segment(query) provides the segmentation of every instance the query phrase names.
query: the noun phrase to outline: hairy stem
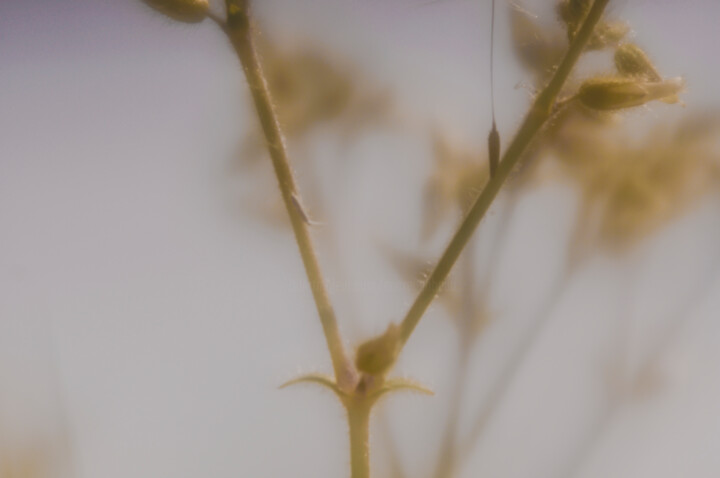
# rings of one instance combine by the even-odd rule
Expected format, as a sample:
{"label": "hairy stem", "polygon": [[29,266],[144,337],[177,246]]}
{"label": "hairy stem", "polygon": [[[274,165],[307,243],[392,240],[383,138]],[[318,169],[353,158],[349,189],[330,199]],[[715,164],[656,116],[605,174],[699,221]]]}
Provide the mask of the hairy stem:
{"label": "hairy stem", "polygon": [[518,163],[531,141],[551,115],[554,102],[588,41],[609,0],[595,0],[581,28],[573,40],[566,54],[549,83],[538,96],[504,155],[495,173],[478,197],[455,234],[417,297],[402,322],[400,335],[402,344],[406,343],[421,318],[438,292],[463,249],[470,239],[479,223],[489,208],[500,189]]}
{"label": "hairy stem", "polygon": [[369,453],[369,421],[371,404],[364,401],[357,400],[349,404],[347,408],[350,437],[351,457],[351,478],[369,478],[370,474]]}
{"label": "hairy stem", "polygon": [[241,62],[272,161],[274,170],[302,259],[330,353],[338,387],[348,390],[356,383],[354,368],[344,348],[337,324],[337,320],[326,289],[307,225],[299,208],[299,195],[290,165],[283,137],[276,114],[272,106],[271,96],[255,49],[248,11],[247,2],[228,0],[228,24],[219,23],[230,40]]}

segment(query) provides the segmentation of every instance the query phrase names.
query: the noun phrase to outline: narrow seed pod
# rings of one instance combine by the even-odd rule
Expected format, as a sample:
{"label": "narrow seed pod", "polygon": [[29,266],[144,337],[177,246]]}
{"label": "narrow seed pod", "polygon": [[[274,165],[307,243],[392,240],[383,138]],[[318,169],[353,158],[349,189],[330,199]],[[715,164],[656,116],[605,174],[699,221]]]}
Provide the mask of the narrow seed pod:
{"label": "narrow seed pod", "polygon": [[496,171],[499,164],[500,152],[500,139],[498,131],[496,127],[495,122],[493,122],[492,130],[490,132],[488,138],[489,168],[490,178],[494,177]]}
{"label": "narrow seed pod", "polygon": [[668,103],[676,103],[678,100],[677,96],[684,86],[683,78],[674,78],[658,82],[643,81],[635,78],[615,77],[607,78],[595,78],[587,80],[581,85],[577,97],[583,105],[595,110],[614,110],[643,105],[654,100],[658,100]]}
{"label": "narrow seed pod", "polygon": [[386,373],[394,363],[400,350],[400,343],[399,338],[400,329],[395,323],[391,323],[388,327],[385,333],[360,345],[356,354],[356,367],[362,372],[372,375],[382,375]]}
{"label": "narrow seed pod", "polygon": [[620,46],[616,51],[614,58],[615,64],[618,72],[625,76],[636,77],[642,78],[651,81],[657,82],[661,81],[661,77],[643,50],[636,45],[629,43]]}
{"label": "narrow seed pod", "polygon": [[197,23],[203,21],[207,16],[209,9],[209,5],[208,0],[141,0],[145,4],[159,12],[175,20],[186,23]]}

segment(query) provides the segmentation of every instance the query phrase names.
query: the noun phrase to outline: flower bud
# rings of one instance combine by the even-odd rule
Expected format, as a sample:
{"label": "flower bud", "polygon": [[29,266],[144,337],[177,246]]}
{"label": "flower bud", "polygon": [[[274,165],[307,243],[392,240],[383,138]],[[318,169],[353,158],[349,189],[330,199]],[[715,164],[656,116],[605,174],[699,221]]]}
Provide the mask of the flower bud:
{"label": "flower bud", "polygon": [[372,375],[382,375],[387,372],[394,363],[400,350],[400,328],[392,322],[388,327],[385,333],[360,345],[356,354],[356,367],[362,372]]}
{"label": "flower bud", "polygon": [[198,23],[205,19],[209,10],[209,5],[208,0],[141,0],[147,5],[156,10],[175,20],[187,23]]}
{"label": "flower bud", "polygon": [[613,110],[643,105],[654,100],[658,100],[668,103],[678,102],[677,95],[682,89],[684,84],[683,78],[675,78],[657,82],[642,81],[636,78],[614,77],[596,78],[586,80],[581,86],[577,96],[581,103],[592,109],[599,110]]}
{"label": "flower bud", "polygon": [[615,64],[618,72],[625,76],[636,77],[642,78],[650,81],[657,82],[661,81],[661,77],[643,50],[636,45],[628,43],[621,46],[616,50],[614,58]]}

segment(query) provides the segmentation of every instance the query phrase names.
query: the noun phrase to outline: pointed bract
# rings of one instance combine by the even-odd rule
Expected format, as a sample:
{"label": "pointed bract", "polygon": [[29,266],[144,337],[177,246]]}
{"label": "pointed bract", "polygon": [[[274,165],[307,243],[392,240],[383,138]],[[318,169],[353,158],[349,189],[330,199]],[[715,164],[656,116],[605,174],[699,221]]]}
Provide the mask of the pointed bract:
{"label": "pointed bract", "polygon": [[337,394],[341,399],[346,395],[337,385],[332,377],[322,374],[314,374],[307,374],[288,381],[282,384],[279,388],[285,388],[292,385],[307,383],[317,384],[328,388]]}
{"label": "pointed bract", "polygon": [[397,391],[407,391],[419,393],[426,395],[432,396],[435,394],[432,390],[418,382],[409,379],[401,378],[393,378],[385,381],[381,387],[380,387],[371,394],[371,398],[376,400],[387,393]]}

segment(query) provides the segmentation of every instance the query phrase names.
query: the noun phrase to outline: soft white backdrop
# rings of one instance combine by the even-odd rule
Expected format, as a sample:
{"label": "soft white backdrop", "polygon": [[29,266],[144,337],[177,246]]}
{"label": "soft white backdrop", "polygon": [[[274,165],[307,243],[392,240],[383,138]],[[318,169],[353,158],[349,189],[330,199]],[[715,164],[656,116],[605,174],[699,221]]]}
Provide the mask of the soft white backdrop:
{"label": "soft white backdrop", "polygon": [[[229,178],[228,164],[252,118],[240,70],[224,40],[209,21],[197,26],[176,25],[134,1],[84,0],[4,0],[0,5],[0,447],[22,450],[46,439],[54,449],[68,445],[72,463],[55,476],[132,477],[344,476],[348,459],[342,410],[329,394],[311,389],[277,390],[277,385],[301,371],[329,371],[329,360],[297,252],[288,231],[265,226],[238,206],[234,188],[248,187],[255,178]],[[306,38],[353,62],[378,84],[388,85],[413,124],[448,126],[470,145],[482,145],[488,126],[488,1],[450,0],[426,6],[412,0],[257,0],[257,14],[268,35],[285,41]],[[623,284],[623,265],[599,259],[574,283],[464,475],[557,476],[598,410],[601,368]],[[388,320],[401,318],[413,296],[381,259],[377,239],[412,249],[418,245],[421,187],[432,164],[427,139],[419,128],[391,134],[374,133],[354,143],[337,159],[337,139],[325,136],[310,148],[320,165],[350,162],[351,180],[330,191],[347,278],[327,266],[333,296],[354,298],[352,306],[338,298],[341,326],[353,343],[383,329]],[[630,411],[596,450],[584,476],[715,477],[720,470],[720,366],[720,285],[715,285],[667,357],[666,387],[659,395]],[[496,290],[498,308],[507,311],[475,352],[467,410],[473,410],[513,347],[528,311],[536,307],[558,266],[557,259],[573,208],[566,192],[546,186],[522,201]],[[720,107],[719,64],[714,58],[720,3],[712,1],[611,1],[611,12],[627,20],[665,73],[687,77],[687,109]],[[432,308],[410,343],[397,369],[436,388],[435,398],[397,396],[387,402],[394,434],[414,477],[429,469],[446,406],[456,338],[440,308]],[[651,242],[642,258],[637,316],[663,318],[696,290],[719,247],[718,203],[708,202]],[[505,7],[499,9],[497,48],[498,124],[507,139],[518,123],[527,101],[526,91],[515,88],[525,75],[511,57]],[[685,113],[660,105],[643,112],[658,121]],[[633,335],[639,351],[654,323]]]}

